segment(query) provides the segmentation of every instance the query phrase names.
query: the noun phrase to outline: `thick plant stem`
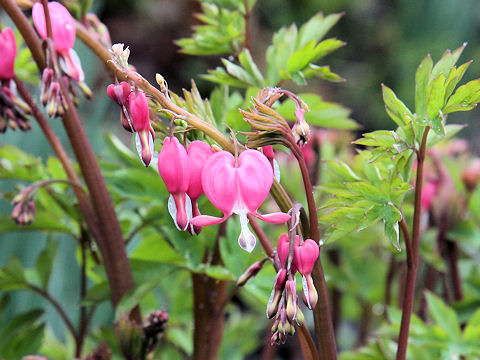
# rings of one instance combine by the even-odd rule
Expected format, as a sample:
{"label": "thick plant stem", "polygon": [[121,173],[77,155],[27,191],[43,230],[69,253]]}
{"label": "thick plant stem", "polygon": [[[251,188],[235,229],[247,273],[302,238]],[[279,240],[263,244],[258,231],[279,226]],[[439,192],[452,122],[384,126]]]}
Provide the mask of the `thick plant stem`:
{"label": "thick plant stem", "polygon": [[[333,360],[337,359],[336,343],[335,336],[329,303],[329,296],[320,256],[319,256],[313,270],[312,275],[318,294],[318,303],[313,311],[314,317],[315,330],[320,358],[323,359]],[[302,175],[307,199],[310,223],[309,236],[318,243],[320,242],[320,235],[318,225],[318,220],[317,211],[313,195],[313,191],[308,170],[300,149],[292,149],[298,161]]]}
{"label": "thick plant stem", "polygon": [[[192,277],[194,300],[194,345],[193,360],[213,360],[218,358],[222,339],[225,309],[224,305],[226,297],[227,282],[218,280],[203,274],[192,273]],[[218,265],[222,263],[220,255],[219,246],[220,238],[225,235],[226,227],[225,222],[220,225],[216,243],[212,256],[211,265]],[[207,252],[204,257],[204,264],[208,260]]]}
{"label": "thick plant stem", "polygon": [[[133,289],[134,284],[123,240],[123,235],[108,192],[93,151],[67,88],[62,80],[60,84],[68,106],[63,119],[64,126],[78,161],[91,197],[93,207],[101,226],[101,236],[97,240],[104,262],[112,294],[112,301],[115,307],[120,300],[129,290]],[[0,0],[0,3],[20,31],[25,40],[41,72],[45,66],[45,58],[41,43],[28,20],[18,6],[13,0]],[[141,319],[139,309],[135,308],[131,317],[140,323]]]}
{"label": "thick plant stem", "polygon": [[[32,111],[32,115],[39,125],[49,143],[62,165],[68,179],[74,183],[80,183],[80,180],[74,168],[72,163],[59,139],[39,109],[28,91],[22,82],[15,76],[14,80],[20,95],[29,106]],[[73,188],[74,193],[78,201],[80,210],[90,230],[95,238],[100,238],[101,234],[89,200],[86,194],[81,190],[74,186]]]}
{"label": "thick plant stem", "polygon": [[417,273],[419,261],[420,222],[421,216],[421,196],[423,180],[423,170],[426,148],[426,144],[430,127],[427,127],[424,131],[421,144],[420,149],[417,153],[417,170],[415,188],[415,198],[414,213],[412,233],[412,239],[411,244],[409,238],[405,237],[407,252],[407,276],[402,308],[402,315],[400,331],[398,339],[398,344],[396,360],[405,360],[407,351],[408,339],[410,322],[413,309]]}

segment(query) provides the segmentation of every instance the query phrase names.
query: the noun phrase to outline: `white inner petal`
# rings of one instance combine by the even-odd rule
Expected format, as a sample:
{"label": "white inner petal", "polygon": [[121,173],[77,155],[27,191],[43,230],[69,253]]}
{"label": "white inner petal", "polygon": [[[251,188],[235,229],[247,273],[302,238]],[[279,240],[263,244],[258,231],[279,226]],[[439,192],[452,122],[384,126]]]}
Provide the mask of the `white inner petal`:
{"label": "white inner petal", "polygon": [[273,161],[273,164],[274,176],[277,181],[280,182],[281,175],[280,174],[280,168],[278,163],[275,158]]}
{"label": "white inner petal", "polygon": [[302,279],[302,284],[305,300],[306,298],[307,304],[309,309],[312,309],[312,307],[310,303],[309,296],[308,286],[307,281],[305,276],[303,274]]}
{"label": "white inner petal", "polygon": [[240,217],[241,231],[240,235],[238,239],[238,242],[241,248],[249,252],[251,252],[254,248],[256,243],[256,239],[254,235],[250,230],[248,226],[249,221],[247,217],[247,212],[243,212],[239,214]]}
{"label": "white inner petal", "polygon": [[168,200],[168,210],[178,230],[182,230],[177,223],[176,216],[177,214],[177,210],[176,205],[174,199],[172,195],[171,194]]}

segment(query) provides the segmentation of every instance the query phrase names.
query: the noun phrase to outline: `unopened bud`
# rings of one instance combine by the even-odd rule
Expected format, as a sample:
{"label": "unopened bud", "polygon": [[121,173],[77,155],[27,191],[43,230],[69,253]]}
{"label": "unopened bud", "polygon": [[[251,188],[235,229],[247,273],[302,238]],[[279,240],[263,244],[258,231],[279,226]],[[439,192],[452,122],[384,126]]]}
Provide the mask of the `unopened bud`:
{"label": "unopened bud", "polygon": [[297,119],[297,120],[292,129],[292,131],[295,137],[297,144],[301,145],[301,146],[308,142],[310,138],[311,131],[309,126],[305,119],[304,115],[305,111],[301,108],[297,108],[295,111],[295,115]]}
{"label": "unopened bud", "polygon": [[297,300],[296,287],[295,280],[288,280],[285,286],[287,299],[286,312],[288,319],[291,321],[295,320],[296,316],[297,308]]}
{"label": "unopened bud", "polygon": [[464,184],[466,188],[469,192],[471,192],[476,188],[478,183],[480,180],[480,159],[477,158],[463,171],[461,177]]}
{"label": "unopened bud", "polygon": [[297,306],[297,311],[295,321],[298,326],[301,326],[304,322],[305,318],[303,313],[299,306]]}
{"label": "unopened bud", "polygon": [[60,86],[58,82],[52,82],[50,85],[47,104],[46,105],[46,110],[49,117],[51,118],[56,116],[58,111],[57,111],[60,106],[61,108],[60,90]]}
{"label": "unopened bud", "polygon": [[139,359],[141,355],[142,347],[142,329],[140,325],[129,319],[127,315],[121,315],[119,319],[115,324],[115,337],[117,341],[118,346],[125,358],[130,359]]}
{"label": "unopened bud", "polygon": [[54,70],[50,68],[45,68],[42,74],[41,86],[40,93],[40,98],[41,102],[45,107],[47,103],[49,98],[50,86],[53,79],[54,74]]}
{"label": "unopened bud", "polygon": [[274,320],[271,330],[273,334],[274,333],[278,330],[279,320],[277,319]]}
{"label": "unopened bud", "polygon": [[253,264],[241,275],[237,281],[236,286],[240,287],[245,285],[248,281],[250,279],[256,276],[258,272],[262,269],[265,260],[261,260],[263,261],[258,261]]}
{"label": "unopened bud", "polygon": [[287,271],[283,267],[277,274],[274,281],[274,285],[272,291],[269,301],[267,305],[267,316],[270,320],[277,312],[278,310],[278,306],[285,284]]}

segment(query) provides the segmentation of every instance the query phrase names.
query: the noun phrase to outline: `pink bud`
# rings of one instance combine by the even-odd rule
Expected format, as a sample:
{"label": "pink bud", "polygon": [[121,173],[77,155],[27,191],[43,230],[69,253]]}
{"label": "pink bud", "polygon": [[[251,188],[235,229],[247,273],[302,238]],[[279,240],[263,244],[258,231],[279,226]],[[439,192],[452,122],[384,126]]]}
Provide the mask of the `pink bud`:
{"label": "pink bud", "polygon": [[188,156],[186,150],[179,142],[177,138],[173,137],[166,137],[158,157],[158,169],[167,189],[171,195],[168,205],[169,211],[177,227],[181,230],[185,230],[188,226],[191,215],[191,203],[189,198],[186,194],[189,185],[190,177],[190,169]]}
{"label": "pink bud", "polygon": [[11,79],[14,75],[14,64],[17,51],[16,43],[13,31],[12,29],[7,27],[0,34],[0,79]]}
{"label": "pink bud", "polygon": [[150,126],[149,113],[149,108],[147,99],[145,93],[141,92],[135,93],[136,92],[131,92],[128,98],[130,112],[133,125],[134,128],[137,132],[149,130]]}
{"label": "pink bud", "polygon": [[302,282],[303,288],[302,299],[307,306],[311,311],[316,306],[318,299],[318,294],[315,287],[313,283],[313,280],[311,274],[306,275],[302,276]]}
{"label": "pink bud", "polygon": [[[52,30],[53,40],[56,51],[62,54],[66,54],[72,48],[75,41],[75,23],[73,18],[65,7],[61,4],[57,2],[48,2],[48,8]],[[43,5],[37,1],[33,6],[32,11],[32,16],[34,24],[38,32],[43,39],[47,39],[47,32],[45,16]]]}
{"label": "pink bud", "polygon": [[307,275],[311,273],[319,254],[319,247],[317,243],[313,240],[307,239],[303,244],[295,246],[294,261],[297,268],[299,272],[303,275]]}
{"label": "pink bud", "polygon": [[274,153],[273,146],[271,145],[266,146],[262,147],[262,151],[267,158],[270,162],[273,162],[274,158]]}
{"label": "pink bud", "polygon": [[124,81],[120,82],[122,83],[116,84],[110,84],[107,88],[107,93],[110,98],[115,101],[118,105],[123,106],[121,105],[126,105],[128,102],[129,95],[131,91],[130,87],[128,83]]}
{"label": "pink bud", "polygon": [[214,154],[207,160],[202,173],[202,185],[208,199],[225,215],[221,218],[203,215],[195,217],[192,221],[192,225],[199,226],[217,224],[223,222],[233,213],[239,214],[242,230],[238,240],[240,246],[251,253],[255,245],[256,241],[255,237],[248,228],[247,214],[249,213],[261,220],[274,223],[282,223],[290,220],[290,215],[282,213],[276,213],[264,215],[260,215],[257,211],[269,193],[273,180],[273,170],[266,157],[257,150],[246,150],[241,153],[237,162],[231,154],[225,151],[221,151]]}

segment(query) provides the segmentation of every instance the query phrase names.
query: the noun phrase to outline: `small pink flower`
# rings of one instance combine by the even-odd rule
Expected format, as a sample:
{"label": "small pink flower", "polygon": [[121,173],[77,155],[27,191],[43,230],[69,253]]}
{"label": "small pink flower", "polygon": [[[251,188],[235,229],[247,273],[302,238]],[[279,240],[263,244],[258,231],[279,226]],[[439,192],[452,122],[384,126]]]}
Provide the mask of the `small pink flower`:
{"label": "small pink flower", "polygon": [[[187,194],[190,198],[192,203],[192,213],[193,217],[201,215],[197,200],[204,192],[202,184],[202,171],[209,157],[213,155],[213,151],[207,143],[198,140],[190,143],[187,150],[190,167],[190,180]],[[192,228],[188,230],[193,234],[199,234],[202,228],[201,226],[192,226]]]}
{"label": "small pink flower", "polygon": [[223,214],[223,218],[201,215],[196,217],[190,222],[196,226],[202,226],[216,224],[223,222],[233,213],[240,215],[241,231],[238,241],[240,246],[248,252],[252,251],[257,240],[249,229],[247,214],[251,214],[261,220],[274,223],[282,223],[290,220],[290,215],[281,212],[264,215],[259,214],[257,210],[266,198],[273,182],[273,170],[267,158],[257,150],[244,150],[236,160],[233,155],[225,151],[221,151],[214,154],[208,159],[202,173],[202,185],[207,197]]}
{"label": "small pink flower", "polygon": [[[75,22],[73,18],[65,7],[61,4],[57,2],[48,2],[48,8],[50,17],[50,21],[52,29],[52,35],[55,48],[61,58],[60,64],[65,72],[73,79],[78,82],[83,82],[84,78],[84,74],[77,54],[73,49],[76,35]],[[32,12],[32,16],[35,27],[40,35],[43,39],[47,39],[47,29],[44,9],[41,3],[37,2],[33,5]]]}
{"label": "small pink flower", "polygon": [[192,216],[191,201],[186,193],[189,187],[190,179],[190,168],[189,159],[185,148],[181,145],[176,137],[166,137],[164,141],[162,149],[159,154],[158,161],[158,170],[165,184],[168,191],[171,195],[168,202],[168,207],[170,214],[174,220],[178,229],[182,231],[186,229]]}
{"label": "small pink flower", "polygon": [[124,81],[123,81],[118,84],[110,84],[107,88],[107,93],[110,98],[116,102],[119,106],[127,105],[129,96],[131,91],[130,87],[128,83]]}
{"label": "small pink flower", "polygon": [[[281,266],[285,266],[285,262],[288,256],[290,243],[289,242],[289,237],[287,233],[284,233],[279,237],[277,245],[277,253],[279,257]],[[291,266],[291,274],[293,275],[297,272],[297,268],[295,262],[295,258],[294,256]],[[294,253],[295,255],[295,250],[299,244],[300,239],[298,235],[296,235],[294,249]]]}
{"label": "small pink flower", "polygon": [[17,51],[17,48],[13,30],[7,27],[0,34],[0,79],[6,80],[11,79],[14,75],[14,64]]}
{"label": "small pink flower", "polygon": [[141,92],[135,93],[136,92],[131,92],[128,98],[129,108],[131,116],[131,121],[134,129],[137,134],[136,135],[137,150],[141,159],[145,166],[149,166],[152,158],[153,144],[153,132],[150,127],[149,110],[148,102],[145,93]]}
{"label": "small pink flower", "polygon": [[311,239],[306,239],[303,244],[297,245],[295,247],[294,258],[295,264],[297,268],[299,273],[305,276],[311,274],[315,263],[319,255],[319,246],[315,241]]}

